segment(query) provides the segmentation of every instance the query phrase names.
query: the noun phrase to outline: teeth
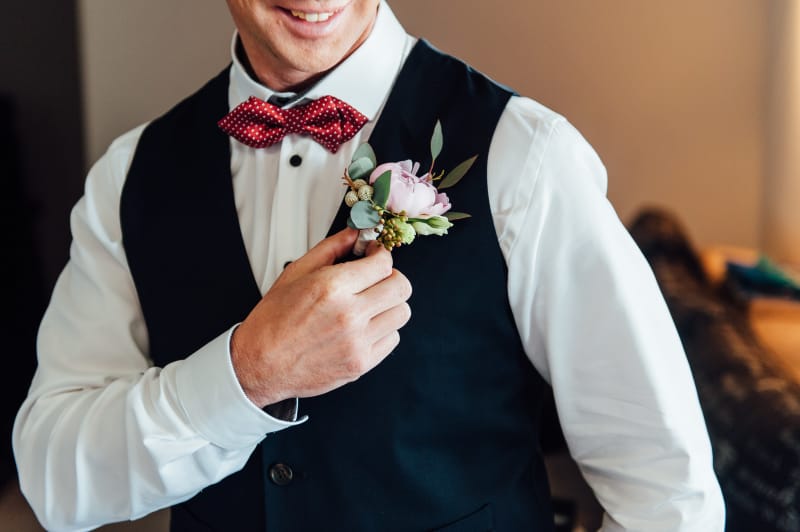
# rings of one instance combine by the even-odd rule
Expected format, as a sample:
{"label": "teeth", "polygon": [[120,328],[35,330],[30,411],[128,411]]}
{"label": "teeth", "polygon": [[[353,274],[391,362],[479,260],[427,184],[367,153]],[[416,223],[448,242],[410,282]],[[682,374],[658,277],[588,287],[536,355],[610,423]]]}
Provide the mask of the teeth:
{"label": "teeth", "polygon": [[312,23],[319,22],[323,22],[329,19],[333,14],[332,12],[318,13],[306,13],[292,10],[291,12],[293,16]]}

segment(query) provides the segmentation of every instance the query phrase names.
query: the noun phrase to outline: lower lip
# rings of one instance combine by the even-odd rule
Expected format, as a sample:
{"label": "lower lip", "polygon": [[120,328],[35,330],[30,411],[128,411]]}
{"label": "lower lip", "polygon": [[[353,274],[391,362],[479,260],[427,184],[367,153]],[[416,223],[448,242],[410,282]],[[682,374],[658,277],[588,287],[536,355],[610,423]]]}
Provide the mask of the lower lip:
{"label": "lower lip", "polygon": [[281,10],[287,20],[287,27],[299,37],[311,39],[320,38],[324,37],[332,33],[340,18],[347,7],[347,5],[335,11],[326,21],[309,22],[293,15],[288,10],[282,9]]}

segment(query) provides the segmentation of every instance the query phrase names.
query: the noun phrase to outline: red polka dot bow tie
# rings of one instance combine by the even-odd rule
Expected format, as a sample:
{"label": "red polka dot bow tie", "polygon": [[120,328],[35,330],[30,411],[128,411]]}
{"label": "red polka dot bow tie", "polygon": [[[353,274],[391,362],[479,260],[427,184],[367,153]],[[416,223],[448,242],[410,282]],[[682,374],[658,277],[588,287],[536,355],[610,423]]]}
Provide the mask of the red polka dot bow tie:
{"label": "red polka dot bow tie", "polygon": [[332,96],[325,96],[317,100],[290,108],[283,109],[253,96],[235,108],[231,112],[218,122],[219,127],[228,134],[245,145],[255,148],[264,148],[279,142],[288,134],[302,134],[310,136],[329,151],[335,153],[343,143],[349,140],[361,129],[368,118],[346,103]]}

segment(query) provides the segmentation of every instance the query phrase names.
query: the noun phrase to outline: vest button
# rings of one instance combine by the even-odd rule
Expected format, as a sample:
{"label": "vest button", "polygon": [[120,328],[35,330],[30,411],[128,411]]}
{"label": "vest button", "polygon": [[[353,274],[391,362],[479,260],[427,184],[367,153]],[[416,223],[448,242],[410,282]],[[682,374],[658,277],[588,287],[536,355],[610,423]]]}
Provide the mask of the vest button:
{"label": "vest button", "polygon": [[272,482],[279,486],[285,486],[291,483],[293,478],[293,471],[289,466],[281,463],[278,463],[271,466],[269,470],[269,475]]}

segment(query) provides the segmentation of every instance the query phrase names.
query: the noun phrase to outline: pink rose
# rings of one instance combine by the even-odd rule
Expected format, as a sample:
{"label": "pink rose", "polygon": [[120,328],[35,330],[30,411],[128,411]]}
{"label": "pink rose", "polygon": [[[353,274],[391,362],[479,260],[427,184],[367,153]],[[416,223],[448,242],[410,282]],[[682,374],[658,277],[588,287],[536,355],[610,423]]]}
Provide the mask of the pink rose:
{"label": "pink rose", "polygon": [[371,174],[369,181],[372,185],[385,171],[391,171],[391,181],[390,192],[386,207],[389,211],[400,214],[403,210],[409,218],[419,218],[423,219],[443,214],[451,208],[450,200],[445,193],[439,193],[433,184],[427,180],[428,174],[421,176],[416,175],[419,168],[419,163],[412,164],[412,160],[400,161],[402,162],[380,164]]}

